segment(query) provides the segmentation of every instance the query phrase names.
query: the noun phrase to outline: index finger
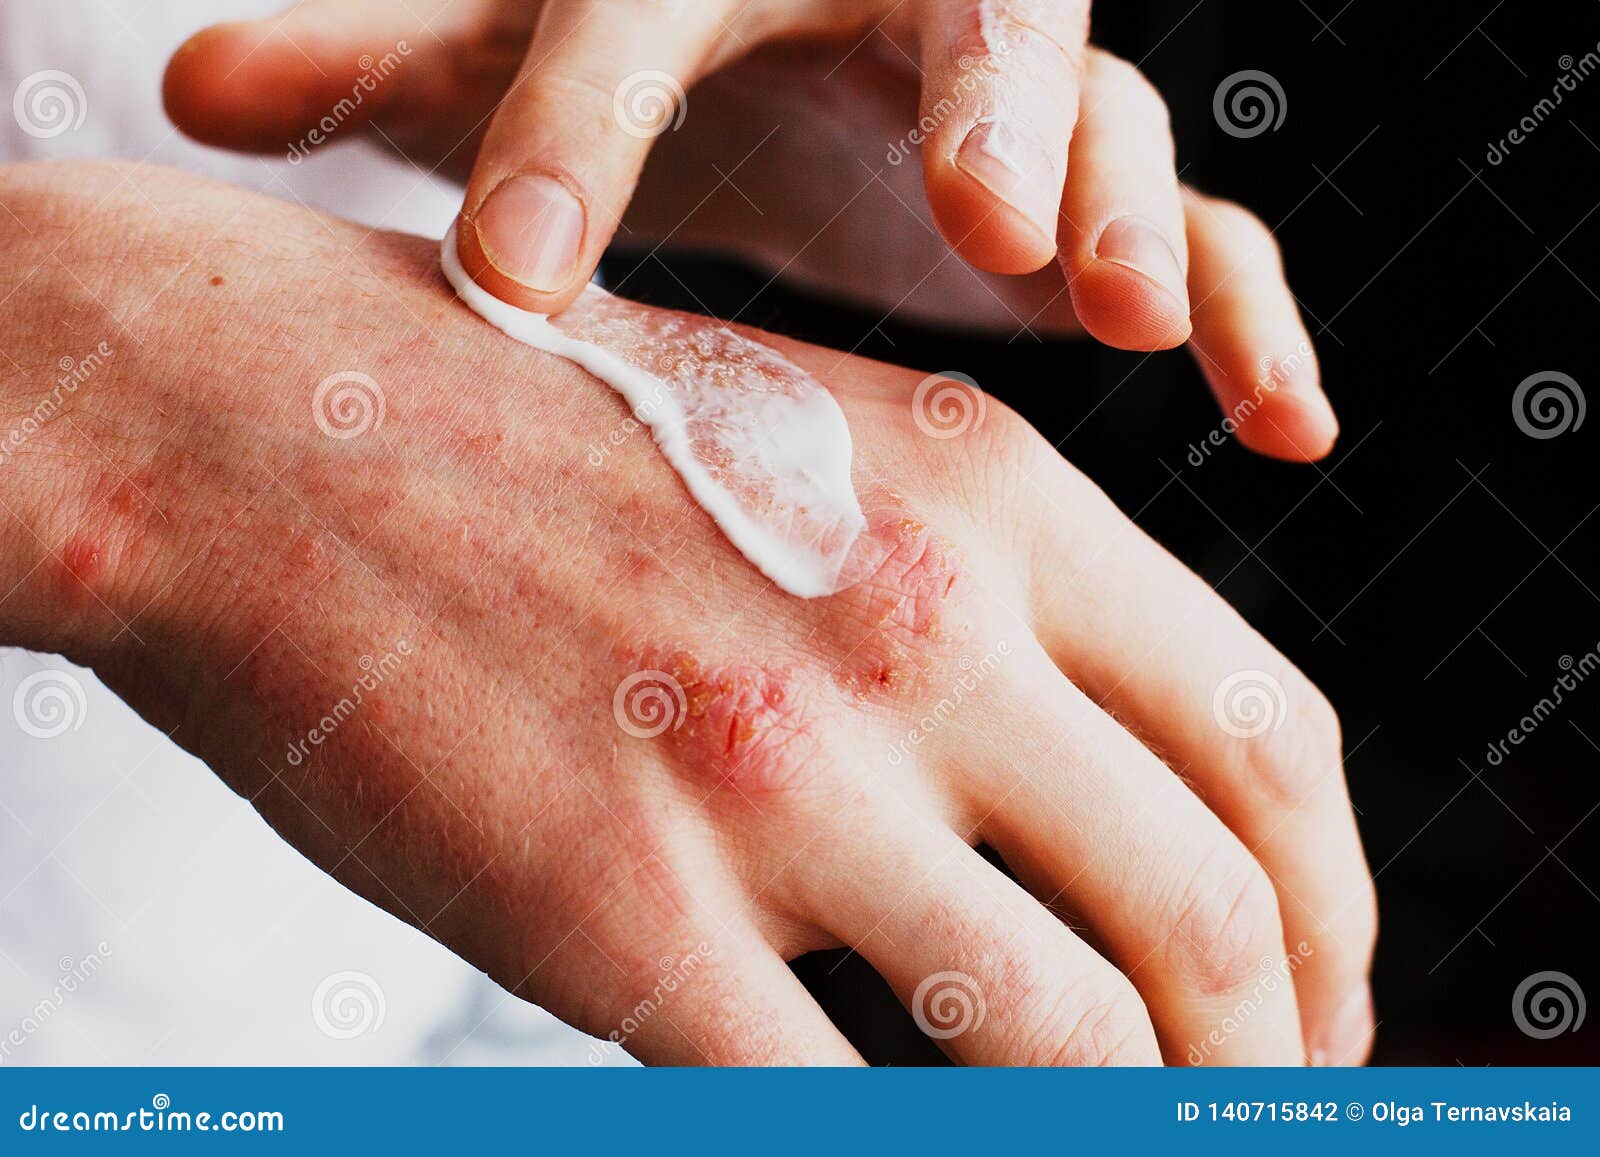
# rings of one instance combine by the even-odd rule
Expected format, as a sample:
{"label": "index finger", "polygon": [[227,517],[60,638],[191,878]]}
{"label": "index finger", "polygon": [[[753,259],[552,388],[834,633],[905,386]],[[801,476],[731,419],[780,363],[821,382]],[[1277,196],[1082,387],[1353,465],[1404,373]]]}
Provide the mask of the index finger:
{"label": "index finger", "polygon": [[679,126],[686,115],[686,92],[721,38],[730,0],[700,0],[690,5],[596,3],[591,0],[553,0],[543,12],[518,76],[496,111],[469,181],[458,227],[458,253],[464,268],[484,289],[520,308],[543,313],[560,312],[581,292],[617,229],[654,138]]}
{"label": "index finger", "polygon": [[1077,115],[1088,29],[1089,0],[928,0],[920,31],[923,80],[919,127],[924,136],[924,171],[928,199],[941,232],[959,255],[983,270],[1011,274],[1033,272],[1055,259],[1057,226],[1070,142]]}

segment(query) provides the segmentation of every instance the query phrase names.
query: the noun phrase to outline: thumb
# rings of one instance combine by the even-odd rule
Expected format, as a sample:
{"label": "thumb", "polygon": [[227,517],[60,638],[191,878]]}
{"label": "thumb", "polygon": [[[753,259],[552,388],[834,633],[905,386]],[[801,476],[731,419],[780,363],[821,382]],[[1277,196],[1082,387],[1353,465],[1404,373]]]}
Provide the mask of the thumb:
{"label": "thumb", "polygon": [[[391,103],[400,88],[400,74],[414,53],[433,43],[439,21],[430,27],[401,0],[307,0],[278,15],[260,20],[220,24],[202,30],[180,46],[169,61],[163,79],[163,102],[168,115],[182,131],[204,144],[255,152],[287,152],[292,160],[317,144],[365,125]],[[482,0],[469,0],[463,8],[480,8]]]}
{"label": "thumb", "polygon": [[711,53],[722,29],[728,0],[706,0],[685,6],[658,4],[597,4],[575,0],[553,0],[543,14],[519,74],[494,116],[469,182],[458,228],[458,254],[465,270],[488,291],[513,305],[539,312],[557,312],[577,297],[615,233],[654,137],[677,128],[686,114],[685,92]]}

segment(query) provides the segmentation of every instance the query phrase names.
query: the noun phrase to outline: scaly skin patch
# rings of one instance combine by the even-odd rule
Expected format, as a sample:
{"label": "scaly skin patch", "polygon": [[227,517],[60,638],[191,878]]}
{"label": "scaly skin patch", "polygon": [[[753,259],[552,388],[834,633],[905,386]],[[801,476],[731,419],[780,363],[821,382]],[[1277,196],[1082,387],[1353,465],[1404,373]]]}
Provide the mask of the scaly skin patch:
{"label": "scaly skin patch", "polygon": [[[820,754],[812,698],[803,675],[794,670],[741,662],[707,665],[686,651],[646,654],[629,666],[652,676],[638,685],[660,693],[657,702],[669,715],[640,715],[632,721],[654,741],[667,744],[674,761],[697,782],[728,785],[749,799],[796,793],[809,778]],[[624,700],[615,703],[620,723],[635,712],[637,703]]]}
{"label": "scaly skin patch", "polygon": [[896,509],[877,514],[853,551],[850,566],[852,585],[829,600],[842,608],[849,627],[842,639],[848,655],[834,675],[841,686],[857,696],[901,693],[913,686],[940,658],[954,653],[972,628],[967,614],[972,584],[957,549],[918,520]]}

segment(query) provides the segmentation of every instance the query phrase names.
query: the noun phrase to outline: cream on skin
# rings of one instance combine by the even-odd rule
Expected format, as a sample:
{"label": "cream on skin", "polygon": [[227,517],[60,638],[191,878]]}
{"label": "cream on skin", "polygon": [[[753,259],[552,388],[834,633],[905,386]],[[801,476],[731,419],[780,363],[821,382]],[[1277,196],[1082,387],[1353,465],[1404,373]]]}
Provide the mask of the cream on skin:
{"label": "cream on skin", "polygon": [[746,558],[785,592],[804,598],[826,596],[841,588],[843,563],[867,524],[851,482],[852,441],[845,416],[825,386],[779,353],[720,324],[662,311],[646,310],[590,284],[571,307],[554,317],[525,311],[497,298],[470,279],[459,261],[454,226],[442,242],[441,264],[448,280],[467,307],[515,340],[574,362],[621,394],[694,498]]}

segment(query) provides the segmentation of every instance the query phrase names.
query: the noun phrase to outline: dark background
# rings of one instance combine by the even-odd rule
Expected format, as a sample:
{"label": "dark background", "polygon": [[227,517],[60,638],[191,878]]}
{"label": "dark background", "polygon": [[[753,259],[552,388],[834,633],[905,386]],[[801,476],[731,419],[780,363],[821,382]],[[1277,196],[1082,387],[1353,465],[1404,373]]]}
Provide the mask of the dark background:
{"label": "dark background", "polygon": [[[1600,1063],[1600,1014],[1548,1041],[1525,1036],[1512,1020],[1512,993],[1529,974],[1557,969],[1600,998],[1600,672],[1495,767],[1487,753],[1600,639],[1599,415],[1555,438],[1531,438],[1513,421],[1512,393],[1529,374],[1561,370],[1599,404],[1600,68],[1496,165],[1487,153],[1600,44],[1600,2],[1402,4],[1375,0],[1103,0],[1094,8],[1094,41],[1140,65],[1169,100],[1184,179],[1247,204],[1275,229],[1344,431],[1338,448],[1319,468],[1270,463],[1230,444],[1197,469],[1185,457],[1220,418],[1186,354],[1142,358],[1091,344],[976,344],[888,323],[771,288],[747,304],[767,278],[706,261],[626,270],[630,295],[693,309],[695,297],[757,325],[928,371],[982,363],[985,386],[1031,420],[1145,528],[1212,583],[1329,694],[1343,718],[1349,780],[1380,897],[1375,1063],[1547,1064]],[[866,1029],[868,1059],[906,1062],[930,1057],[905,1017],[859,964],[812,958],[797,966],[827,1001]],[[1270,72],[1286,91],[1287,116],[1278,130],[1239,140],[1217,127],[1211,97],[1224,78],[1245,68]]]}

